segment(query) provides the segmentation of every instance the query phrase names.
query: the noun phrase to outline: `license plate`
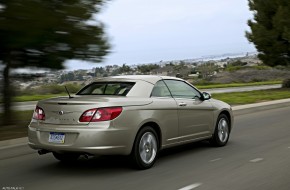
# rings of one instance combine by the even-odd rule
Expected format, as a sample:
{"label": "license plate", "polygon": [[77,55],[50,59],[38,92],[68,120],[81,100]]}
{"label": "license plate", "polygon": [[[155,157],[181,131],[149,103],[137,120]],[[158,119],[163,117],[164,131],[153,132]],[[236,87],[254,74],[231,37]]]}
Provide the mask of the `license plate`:
{"label": "license plate", "polygon": [[63,144],[65,139],[65,135],[64,133],[50,132],[49,136],[49,140],[48,140],[49,142]]}

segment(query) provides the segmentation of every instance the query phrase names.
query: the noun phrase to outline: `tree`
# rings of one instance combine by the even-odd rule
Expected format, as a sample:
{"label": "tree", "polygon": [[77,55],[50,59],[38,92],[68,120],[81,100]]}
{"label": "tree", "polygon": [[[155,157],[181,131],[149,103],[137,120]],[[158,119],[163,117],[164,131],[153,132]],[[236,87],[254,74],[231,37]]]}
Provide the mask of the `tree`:
{"label": "tree", "polygon": [[84,74],[78,73],[76,77],[77,80],[79,81],[83,81],[84,80],[83,75]]}
{"label": "tree", "polygon": [[74,72],[69,72],[67,75],[68,82],[69,81],[74,81],[75,80],[75,76]]}
{"label": "tree", "polygon": [[218,68],[217,65],[213,64],[215,63],[209,62],[205,62],[207,63],[200,64],[200,65],[196,67],[196,71],[198,71],[199,72],[201,77],[206,80],[210,79],[210,76],[211,78],[214,74],[216,70],[217,72]]}
{"label": "tree", "polygon": [[66,81],[67,81],[67,75],[65,74],[61,74],[60,79],[60,83],[62,83]]}
{"label": "tree", "polygon": [[105,72],[104,68],[102,67],[96,67],[95,70],[95,77],[97,77],[102,76]]}
{"label": "tree", "polygon": [[160,67],[160,65],[156,64],[149,64],[145,65],[138,65],[137,67],[138,71],[139,71],[144,74],[148,74],[149,73],[153,70],[155,69],[159,69]]}
{"label": "tree", "polygon": [[249,4],[250,10],[254,12],[254,19],[247,22],[251,29],[251,32],[246,32],[246,36],[250,42],[254,43],[259,53],[259,57],[265,64],[270,66],[283,65],[290,65],[290,6],[290,0],[249,0]]}
{"label": "tree", "polygon": [[119,68],[119,73],[126,73],[131,71],[133,69],[129,68],[131,67],[129,66],[124,63],[122,66],[122,67]]}
{"label": "tree", "polygon": [[229,66],[244,66],[248,64],[245,62],[239,61],[241,60],[237,60],[229,64]]}
{"label": "tree", "polygon": [[106,0],[61,0],[63,1],[55,0],[46,1],[38,0],[0,0],[0,62],[3,67],[3,84],[2,93],[4,105],[4,111],[5,125],[10,119],[10,114],[11,98],[13,94],[10,84],[10,72],[14,69],[27,67],[31,69],[43,68],[56,69],[64,69],[64,60],[73,59],[77,59],[95,62],[101,62],[103,58],[108,52],[110,47],[105,36],[103,28],[103,24],[93,19],[92,15],[98,13]]}
{"label": "tree", "polygon": [[180,61],[179,64],[173,66],[175,67],[172,68],[175,68],[173,69],[179,73],[180,71],[180,70],[189,68],[186,66],[184,61]]}

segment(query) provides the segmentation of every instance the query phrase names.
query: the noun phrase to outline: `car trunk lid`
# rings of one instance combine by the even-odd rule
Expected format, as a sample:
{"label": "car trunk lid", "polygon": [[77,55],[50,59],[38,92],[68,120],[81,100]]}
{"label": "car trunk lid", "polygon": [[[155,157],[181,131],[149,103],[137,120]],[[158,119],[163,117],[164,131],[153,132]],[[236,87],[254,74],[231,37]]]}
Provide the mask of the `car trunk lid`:
{"label": "car trunk lid", "polygon": [[38,106],[44,110],[45,116],[45,120],[41,123],[50,124],[75,125],[86,125],[90,122],[79,122],[80,116],[87,110],[95,108],[108,107],[118,107],[137,106],[150,104],[152,101],[147,98],[132,98],[122,97],[116,96],[118,97],[98,96],[98,97],[90,95],[89,96],[85,96],[76,96],[72,98],[66,97],[62,97],[49,99],[38,102]]}

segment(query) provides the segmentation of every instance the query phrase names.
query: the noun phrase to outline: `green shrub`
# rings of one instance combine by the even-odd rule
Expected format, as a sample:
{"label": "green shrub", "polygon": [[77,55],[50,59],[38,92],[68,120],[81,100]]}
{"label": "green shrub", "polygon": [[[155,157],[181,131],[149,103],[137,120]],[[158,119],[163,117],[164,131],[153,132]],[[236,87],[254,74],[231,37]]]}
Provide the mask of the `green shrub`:
{"label": "green shrub", "polygon": [[290,78],[286,79],[285,79],[282,84],[282,88],[290,88]]}
{"label": "green shrub", "polygon": [[243,69],[246,67],[238,66],[228,66],[226,69],[226,71],[232,72]]}
{"label": "green shrub", "polygon": [[235,66],[233,67],[238,66],[244,66],[248,64],[246,62],[242,62],[238,60],[238,61],[233,62],[228,65],[231,66]]}
{"label": "green shrub", "polygon": [[262,70],[270,70],[271,68],[271,67],[263,65],[253,66],[236,66],[230,65],[224,70],[231,72],[232,72],[240,70],[247,69]]}
{"label": "green shrub", "polygon": [[66,86],[69,92],[73,94],[74,93],[78,92],[81,89],[82,85],[74,84],[59,85],[55,84],[47,84],[49,85],[45,85],[34,88],[29,88],[21,91],[20,94],[22,95],[26,95],[47,94],[59,94],[66,93],[65,86]]}
{"label": "green shrub", "polygon": [[262,65],[257,65],[259,66],[253,66],[252,68],[259,70],[267,70],[271,69],[271,67]]}

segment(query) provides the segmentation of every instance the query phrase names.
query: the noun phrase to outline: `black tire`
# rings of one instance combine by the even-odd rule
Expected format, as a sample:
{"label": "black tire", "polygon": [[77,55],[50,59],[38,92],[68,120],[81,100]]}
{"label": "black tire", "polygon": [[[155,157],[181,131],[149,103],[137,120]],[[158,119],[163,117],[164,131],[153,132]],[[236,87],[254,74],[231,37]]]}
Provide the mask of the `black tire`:
{"label": "black tire", "polygon": [[64,154],[53,152],[53,156],[58,160],[62,162],[68,162],[66,163],[77,161],[80,156],[79,154],[71,153],[62,153]]}
{"label": "black tire", "polygon": [[154,164],[156,160],[159,150],[159,140],[156,132],[152,127],[148,126],[146,126],[141,129],[138,133],[135,140],[131,154],[131,157],[134,163],[135,167],[137,167],[137,169],[142,169],[142,170],[151,168]]}
{"label": "black tire", "polygon": [[230,133],[231,125],[228,118],[225,114],[220,114],[218,118],[216,124],[214,134],[213,133],[211,140],[210,138],[210,142],[213,146],[220,147],[225,146],[227,143],[229,139]]}

